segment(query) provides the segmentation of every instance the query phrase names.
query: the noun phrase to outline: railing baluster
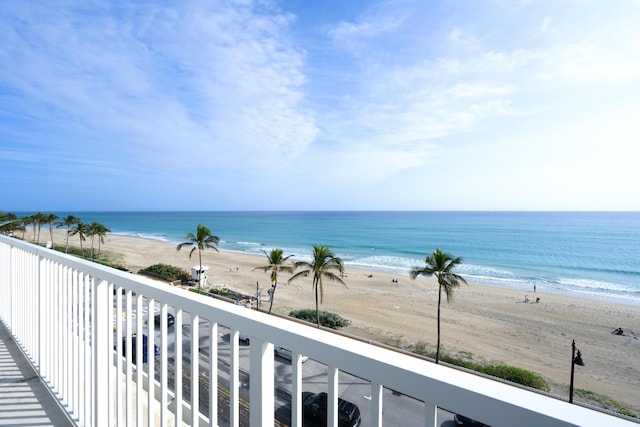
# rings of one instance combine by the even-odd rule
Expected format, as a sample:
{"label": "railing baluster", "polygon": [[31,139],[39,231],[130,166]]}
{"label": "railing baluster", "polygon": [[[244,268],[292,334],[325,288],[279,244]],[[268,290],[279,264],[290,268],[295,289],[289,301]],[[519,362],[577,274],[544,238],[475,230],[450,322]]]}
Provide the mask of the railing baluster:
{"label": "railing baluster", "polygon": [[182,331],[183,319],[183,309],[177,309],[175,316],[175,324],[174,328],[175,332],[175,426],[178,427],[182,425],[183,410],[182,400],[183,402],[183,362],[182,353],[183,335]]}
{"label": "railing baluster", "polygon": [[195,426],[199,425],[199,316],[192,313],[191,330],[191,355],[190,353],[191,362],[191,425]]}
{"label": "railing baluster", "polygon": [[115,382],[116,396],[118,396],[114,403],[116,410],[118,425],[124,425],[124,410],[123,405],[126,404],[121,397],[125,391],[123,388],[123,378],[122,373],[123,367],[122,363],[123,345],[128,356],[131,354],[131,350],[130,343],[128,347],[125,340],[123,344],[123,339],[125,335],[123,331],[122,314],[122,287],[117,287],[115,295],[115,311],[113,314],[115,324],[116,338],[115,346],[116,348],[116,377]]}
{"label": "railing baluster", "polygon": [[292,360],[292,395],[291,397],[292,413],[291,417],[292,427],[302,427],[302,359],[302,355],[298,353],[293,353]]}
{"label": "railing baluster", "polygon": [[328,384],[327,401],[327,426],[332,427],[338,427],[338,412],[339,376],[339,371],[336,367],[330,366],[327,369],[327,380]]}
{"label": "railing baluster", "polygon": [[383,393],[383,386],[379,384],[371,383],[371,427],[382,427],[382,415]]}
{"label": "railing baluster", "polygon": [[[136,365],[136,421],[135,426],[143,426],[143,397],[144,393],[143,374],[143,366]],[[143,329],[143,306],[144,302],[142,294],[138,293],[136,296],[136,335],[141,337]],[[137,347],[136,351],[138,351]]]}
{"label": "railing baluster", "polygon": [[83,374],[86,373],[84,353],[85,345],[84,332],[85,328],[84,313],[86,309],[85,306],[85,276],[83,272],[78,272],[78,338],[77,361],[77,369],[79,374],[78,383],[78,421],[86,425],[85,414],[85,403],[86,399],[85,384],[86,375]]}
{"label": "railing baluster", "polygon": [[[148,357],[148,386],[147,391],[148,395],[147,406],[148,413],[147,424],[152,427],[155,423],[155,376],[154,337],[154,323],[155,299],[149,299],[147,314],[147,329],[148,343],[147,347]],[[137,366],[142,367],[143,365],[143,350],[137,353],[138,359]],[[135,341],[142,343],[142,335]]]}
{"label": "railing baluster", "polygon": [[209,389],[209,426],[213,427],[218,426],[218,324],[212,320],[209,320]]}
{"label": "railing baluster", "polygon": [[72,357],[72,293],[71,276],[70,267],[63,265],[63,284],[65,299],[65,320],[63,330],[65,346],[64,356],[65,386],[65,398],[67,405],[71,410],[73,406],[73,397],[72,384],[73,366],[71,365]]}
{"label": "railing baluster", "polygon": [[[125,314],[124,312],[125,322],[124,335],[126,338],[127,355],[125,383],[126,391],[126,401],[124,404],[126,411],[126,426],[132,426],[133,420],[134,398],[132,383],[133,370],[132,351],[132,340],[131,338],[133,333],[132,316],[132,291],[128,288],[125,293]],[[139,357],[140,353],[136,353],[136,366],[140,361]],[[136,341],[140,339],[139,336]]]}
{"label": "railing baluster", "polygon": [[71,306],[72,310],[71,317],[71,334],[72,338],[70,360],[72,376],[72,382],[73,394],[72,396],[71,415],[77,417],[79,416],[78,410],[79,398],[79,380],[81,376],[81,372],[77,371],[79,364],[78,356],[79,340],[79,332],[80,334],[78,318],[79,312],[78,287],[78,272],[76,269],[72,269],[71,274]]}
{"label": "railing baluster", "polygon": [[272,343],[253,338],[250,341],[250,425],[257,425],[270,426],[274,425],[274,347]]}
{"label": "railing baluster", "polygon": [[[42,277],[45,270],[45,260],[37,256],[34,256],[37,269],[37,276],[31,279],[37,284],[37,300],[39,312],[39,332],[38,336],[39,346],[39,351],[37,356],[40,361],[40,374],[44,381],[46,382],[48,378],[48,367],[49,359],[44,357],[49,349],[48,347],[49,331],[48,327],[50,318],[48,318],[49,308],[49,297],[46,286],[44,286],[44,281]],[[23,304],[20,297],[19,307],[23,307]]]}
{"label": "railing baluster", "polygon": [[425,427],[434,427],[438,425],[437,422],[437,406],[434,405],[427,402],[424,402],[425,416]]}
{"label": "railing baluster", "polygon": [[93,326],[92,330],[93,364],[92,368],[94,381],[93,386],[94,406],[93,421],[92,425],[96,426],[111,425],[111,418],[109,412],[109,399],[111,399],[108,386],[109,382],[107,364],[112,363],[111,356],[111,349],[107,347],[108,343],[107,334],[111,333],[112,315],[110,308],[109,298],[113,298],[109,293],[109,286],[106,280],[100,280],[94,286],[92,295],[93,301]]}
{"label": "railing baluster", "polygon": [[229,379],[230,387],[230,427],[239,427],[239,348],[239,343],[238,345],[239,333],[237,330],[231,329],[229,341],[230,341],[230,381]]}
{"label": "railing baluster", "polygon": [[[161,334],[160,363],[160,388],[161,392],[160,397],[160,410],[161,414],[160,418],[160,422],[162,426],[168,425],[168,378],[167,380],[168,372],[168,364],[167,323],[167,304],[162,302],[160,312],[160,330]],[[150,348],[150,357],[153,353]]]}

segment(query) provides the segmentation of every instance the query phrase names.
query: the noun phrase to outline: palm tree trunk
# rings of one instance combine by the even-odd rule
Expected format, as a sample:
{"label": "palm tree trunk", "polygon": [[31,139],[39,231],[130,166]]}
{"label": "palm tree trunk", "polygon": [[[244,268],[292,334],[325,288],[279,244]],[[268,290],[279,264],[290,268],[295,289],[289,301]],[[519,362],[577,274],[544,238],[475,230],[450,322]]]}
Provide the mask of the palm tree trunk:
{"label": "palm tree trunk", "polygon": [[317,281],[315,283],[315,296],[316,312],[316,316],[317,328],[320,329],[319,312],[318,293],[318,287],[319,285]]}
{"label": "palm tree trunk", "polygon": [[65,253],[68,253],[68,248],[70,232],[70,227],[68,227],[68,232],[67,230],[66,238]]}
{"label": "palm tree trunk", "polygon": [[272,290],[271,291],[270,300],[270,304],[268,312],[269,315],[271,313],[275,292],[277,286],[277,282],[274,282],[274,285]]}
{"label": "palm tree trunk", "polygon": [[202,290],[202,264],[201,255],[201,251],[199,248],[199,263],[198,282],[198,289],[201,290]]}
{"label": "palm tree trunk", "polygon": [[440,346],[440,318],[441,298],[441,294],[442,286],[443,285],[439,284],[439,296],[438,300],[437,321],[437,342],[436,359],[436,363],[437,365],[439,360]]}

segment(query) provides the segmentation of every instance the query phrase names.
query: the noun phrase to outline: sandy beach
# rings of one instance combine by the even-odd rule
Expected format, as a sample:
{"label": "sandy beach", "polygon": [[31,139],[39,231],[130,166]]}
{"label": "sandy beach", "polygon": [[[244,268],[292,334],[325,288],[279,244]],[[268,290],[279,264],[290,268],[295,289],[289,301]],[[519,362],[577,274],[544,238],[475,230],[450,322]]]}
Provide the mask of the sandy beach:
{"label": "sandy beach", "polygon": [[[571,343],[574,339],[586,365],[575,369],[575,387],[610,396],[636,414],[640,416],[640,307],[613,304],[549,294],[540,289],[524,291],[470,284],[457,289],[452,302],[442,304],[442,352],[469,357],[476,361],[499,362],[531,370],[540,374],[550,383],[553,393],[567,397],[571,363]],[[438,287],[434,280],[422,278],[415,279],[376,271],[347,269],[345,279],[348,289],[334,282],[325,282],[322,309],[337,313],[353,323],[342,331],[380,342],[402,344],[425,342],[428,349],[435,349]],[[203,253],[203,264],[209,266],[209,282],[248,294],[255,294],[257,281],[265,295],[269,285],[269,273],[253,269],[266,263],[266,257],[219,251],[208,250]],[[177,253],[175,244],[132,237],[109,235],[101,250],[123,255],[122,263],[135,272],[154,263],[165,263],[187,269],[198,264],[197,250],[189,259],[189,247]],[[286,313],[291,309],[315,307],[310,277],[287,285],[289,274],[280,274],[274,305],[274,311]],[[57,229],[54,235],[55,244],[64,244],[65,232]],[[620,326],[626,333],[621,336],[610,333]],[[42,230],[41,241],[49,239],[48,230]],[[78,246],[77,237],[70,237],[71,245]],[[530,302],[524,302],[525,293]]]}

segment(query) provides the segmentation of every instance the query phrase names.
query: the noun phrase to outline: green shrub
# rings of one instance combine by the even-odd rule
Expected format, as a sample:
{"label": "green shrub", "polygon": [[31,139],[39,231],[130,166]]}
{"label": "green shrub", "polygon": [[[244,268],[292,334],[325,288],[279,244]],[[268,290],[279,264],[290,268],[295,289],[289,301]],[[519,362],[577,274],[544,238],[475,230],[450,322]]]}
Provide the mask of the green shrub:
{"label": "green shrub", "polygon": [[544,378],[538,374],[524,369],[506,365],[489,365],[478,369],[479,371],[492,376],[500,378],[519,384],[540,390],[546,391],[550,391],[550,386]]}
{"label": "green shrub", "polygon": [[[337,314],[325,311],[320,311],[319,314],[320,325],[333,329],[336,329],[347,326],[352,322],[343,318]],[[312,323],[316,323],[316,311],[313,309],[304,309],[300,310],[296,310],[289,313],[289,316]]]}
{"label": "green shrub", "polygon": [[169,280],[180,280],[187,281],[191,279],[190,275],[185,269],[165,264],[155,264],[144,269],[144,271],[152,273],[160,276]]}
{"label": "green shrub", "polygon": [[607,396],[587,390],[581,389],[575,389],[575,395],[583,402],[588,403],[632,418],[637,418],[636,414],[635,414],[618,402]]}

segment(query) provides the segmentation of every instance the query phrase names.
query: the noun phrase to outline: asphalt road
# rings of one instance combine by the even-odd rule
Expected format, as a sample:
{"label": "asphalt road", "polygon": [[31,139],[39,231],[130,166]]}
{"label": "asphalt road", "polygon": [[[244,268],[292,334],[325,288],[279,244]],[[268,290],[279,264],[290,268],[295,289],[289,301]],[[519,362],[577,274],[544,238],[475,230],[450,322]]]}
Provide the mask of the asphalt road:
{"label": "asphalt road", "polygon": [[[388,389],[383,390],[383,425],[404,426],[424,425],[424,405],[411,397],[395,393]],[[279,425],[289,425],[291,406],[292,373],[290,361],[274,355],[275,385],[275,416]],[[339,397],[354,403],[359,407],[362,418],[362,426],[371,425],[371,387],[370,382],[341,371],[339,375]],[[218,330],[218,353],[219,417],[220,425],[225,425],[229,419],[229,380],[230,334],[227,328],[220,326]],[[200,399],[201,411],[208,415],[208,357],[209,353],[208,320],[201,319],[199,323],[200,373],[201,382]],[[309,358],[303,365],[303,390],[314,392],[327,391],[327,366]],[[241,426],[249,425],[248,415],[249,401],[249,346],[239,343],[239,351],[241,388],[240,386]],[[183,313],[183,373],[184,397],[190,396],[190,368],[191,318],[188,313]],[[170,367],[175,365],[175,329],[177,325],[168,327],[167,355]],[[454,427],[453,414],[439,408],[438,415],[438,427]],[[160,328],[156,327],[154,333],[155,343],[161,348]],[[173,384],[173,369],[170,369],[169,385]],[[314,423],[305,420],[305,427],[314,427]],[[132,313],[136,311],[134,297]],[[125,306],[123,297],[123,312]],[[158,362],[155,369],[159,369]]]}

